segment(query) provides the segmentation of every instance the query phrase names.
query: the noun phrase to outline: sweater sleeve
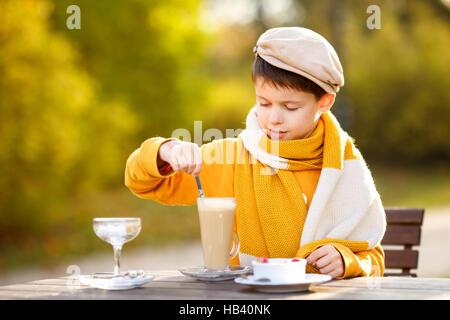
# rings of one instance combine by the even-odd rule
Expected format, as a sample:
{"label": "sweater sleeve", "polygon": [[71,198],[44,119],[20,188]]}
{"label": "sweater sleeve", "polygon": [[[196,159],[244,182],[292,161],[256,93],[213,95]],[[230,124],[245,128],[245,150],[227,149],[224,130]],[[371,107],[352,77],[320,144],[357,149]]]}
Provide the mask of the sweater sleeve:
{"label": "sweater sleeve", "polygon": [[336,279],[340,279],[361,276],[367,277],[368,276],[382,276],[384,272],[384,252],[381,246],[377,245],[375,248],[354,253],[354,252],[344,245],[340,244],[333,244],[335,248],[339,251],[343,259],[344,265],[344,275]]}
{"label": "sweater sleeve", "polygon": [[[198,196],[198,191],[194,176],[183,172],[175,172],[171,170],[168,172],[161,172],[157,164],[157,158],[160,146],[167,141],[176,139],[170,138],[154,137],[143,142],[140,147],[131,154],[127,161],[125,171],[125,184],[130,190],[133,193],[140,198],[151,199],[163,204],[172,205],[194,205]],[[233,139],[220,139],[201,146],[203,164],[202,165],[202,170],[199,176],[206,196],[213,197],[227,197],[234,196],[233,184],[234,178],[234,158],[230,159],[230,154],[227,155],[224,148],[231,153],[235,148],[236,141]]]}
{"label": "sweater sleeve", "polygon": [[[367,242],[361,241],[354,241],[335,239],[323,239],[311,242],[301,247],[298,251],[296,256],[302,258],[308,257],[313,251],[326,244],[331,244],[340,252],[344,265],[344,273],[339,279],[361,276],[382,276],[385,268],[384,261],[384,252],[380,244],[371,249],[367,249]],[[306,271],[310,273],[319,273],[318,269],[312,266],[308,265]]]}

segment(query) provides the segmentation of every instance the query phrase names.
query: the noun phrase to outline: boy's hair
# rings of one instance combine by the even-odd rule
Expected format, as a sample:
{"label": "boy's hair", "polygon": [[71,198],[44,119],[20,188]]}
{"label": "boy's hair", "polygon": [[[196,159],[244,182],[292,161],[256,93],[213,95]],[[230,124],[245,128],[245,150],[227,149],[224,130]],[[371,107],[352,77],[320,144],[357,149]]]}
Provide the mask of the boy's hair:
{"label": "boy's hair", "polygon": [[255,84],[257,79],[261,79],[268,82],[277,88],[281,87],[311,93],[316,97],[317,101],[326,94],[326,91],[314,82],[298,74],[273,66],[257,55],[254,61],[252,69],[252,79]]}

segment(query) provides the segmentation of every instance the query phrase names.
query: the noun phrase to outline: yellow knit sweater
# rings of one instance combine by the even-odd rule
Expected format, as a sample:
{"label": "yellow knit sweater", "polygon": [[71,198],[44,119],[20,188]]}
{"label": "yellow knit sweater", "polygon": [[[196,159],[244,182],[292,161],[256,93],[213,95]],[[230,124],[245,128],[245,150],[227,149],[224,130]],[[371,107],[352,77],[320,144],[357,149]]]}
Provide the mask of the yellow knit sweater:
{"label": "yellow knit sweater", "polygon": [[[161,137],[155,137],[147,140],[136,150],[131,154],[126,164],[125,177],[125,184],[133,193],[142,198],[151,199],[163,204],[174,205],[195,205],[198,194],[195,179],[191,175],[181,172],[162,174],[157,165],[157,157],[160,145],[169,140]],[[202,146],[203,166],[200,176],[206,196],[211,197],[234,197],[236,173],[236,169],[243,157],[248,161],[252,161],[251,156],[242,146],[242,142],[237,138],[216,140]],[[311,242],[299,249],[294,255],[301,257],[306,257],[317,248],[325,244],[332,244],[341,254],[344,264],[345,270],[342,278],[360,276],[381,275],[384,270],[384,254],[380,244],[368,251],[366,246],[357,244],[335,239],[324,239]],[[304,213],[305,216],[317,186],[321,171],[320,167],[313,167],[292,171],[292,175],[298,186],[294,191],[301,190],[306,201]],[[346,145],[344,159],[357,159],[360,154],[355,154],[354,149]],[[269,251],[250,252],[254,255],[270,256]],[[240,262],[237,255],[229,264],[239,264]],[[305,217],[299,216],[299,222],[302,228]],[[318,272],[314,268],[309,266],[306,272]],[[245,242],[246,235],[240,234],[240,238]],[[279,248],[279,255],[283,255],[283,249]],[[236,222],[234,228],[240,233]],[[281,199],[287,195],[279,195]],[[302,235],[296,233],[296,238]]]}

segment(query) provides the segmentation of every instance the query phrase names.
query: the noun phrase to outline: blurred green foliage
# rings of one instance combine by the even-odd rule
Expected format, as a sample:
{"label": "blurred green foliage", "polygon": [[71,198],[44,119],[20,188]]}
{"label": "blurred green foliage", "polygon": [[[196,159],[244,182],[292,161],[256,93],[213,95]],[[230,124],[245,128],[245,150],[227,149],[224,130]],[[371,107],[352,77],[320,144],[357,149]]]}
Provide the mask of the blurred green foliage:
{"label": "blurred green foliage", "polygon": [[196,104],[204,81],[200,72],[196,72],[195,64],[201,57],[204,40],[195,24],[197,1],[184,1],[182,7],[175,1],[156,2],[152,1],[76,1],[81,8],[82,30],[68,30],[66,26],[66,9],[73,1],[20,0],[0,1],[0,137],[2,144],[0,151],[0,163],[2,170],[0,177],[0,269],[34,261],[57,260],[70,253],[90,251],[94,242],[91,223],[93,217],[115,214],[129,216],[135,212],[124,212],[129,206],[113,212],[109,211],[107,203],[115,198],[104,199],[104,206],[94,206],[88,203],[114,189],[123,188],[123,173],[127,157],[146,137],[159,134],[170,135],[172,125],[181,125],[189,115],[188,110]]}
{"label": "blurred green foliage", "polygon": [[[448,205],[450,146],[450,80],[447,74],[450,67],[450,12],[440,1],[283,0],[278,2],[288,4],[284,12],[271,12],[267,1],[246,1],[254,15],[250,22],[239,24],[226,23],[215,29],[212,22],[205,22],[203,14],[206,5],[220,4],[219,0],[139,0],[117,1],[61,0],[1,0],[0,5],[0,222],[0,272],[25,263],[56,262],[68,256],[107,248],[92,232],[91,219],[96,216],[140,216],[143,221],[143,233],[128,246],[198,237],[198,223],[194,207],[169,207],[135,197],[123,186],[123,173],[127,156],[150,136],[170,136],[176,128],[185,128],[193,132],[193,120],[202,120],[202,128],[235,129],[243,128],[247,112],[255,102],[253,85],[251,79],[252,49],[261,32],[271,27],[296,25],[310,28],[322,34],[335,46],[344,67],[345,85],[338,94],[333,111],[353,137],[369,163],[386,163],[372,170],[386,205]],[[81,8],[81,30],[70,30],[66,27],[67,7],[75,3]],[[367,8],[372,3],[381,8],[381,30],[369,30],[366,25]],[[220,11],[225,21],[235,13]],[[437,171],[433,165],[437,163],[445,164]]]}
{"label": "blurred green foliage", "polygon": [[438,14],[430,2],[418,1],[405,1],[402,6],[391,1],[385,1],[380,3],[382,18],[382,29],[371,31],[356,22],[361,20],[364,7],[361,3],[357,7],[356,13],[349,15],[345,22],[346,34],[343,40],[346,76],[346,94],[351,101],[354,121],[349,128],[366,157],[373,160],[382,160],[399,164],[411,163],[420,164],[450,160],[450,126],[450,79],[447,74],[450,69],[450,9],[443,15]]}
{"label": "blurred green foliage", "polygon": [[[238,97],[243,98],[242,90],[252,90],[249,75],[253,58],[252,47],[261,32],[272,27],[296,25],[313,29],[323,35],[336,48],[344,69],[345,85],[338,93],[333,110],[343,126],[355,139],[364,156],[371,161],[400,164],[446,163],[450,162],[450,103],[450,79],[447,75],[450,65],[450,9],[438,0],[429,1],[411,0],[400,1],[378,0],[372,1],[350,0],[292,0],[291,10],[301,12],[282,24],[276,24],[264,10],[264,1],[256,1],[261,7],[251,25],[228,27],[221,35],[219,47],[238,51],[228,55],[221,55],[220,67],[215,78],[215,91],[224,86],[239,94],[226,98],[233,102],[219,111],[245,108],[242,113],[237,112],[230,125],[240,124],[254,100],[253,95],[246,97],[245,106],[234,101]],[[370,15],[366,10],[369,5],[379,5],[381,17],[381,29],[368,30],[366,22]],[[215,102],[222,105],[222,98]]]}
{"label": "blurred green foliage", "polygon": [[[208,81],[207,70],[201,65],[210,39],[200,28],[198,14],[199,0],[188,0],[184,1],[170,0],[165,1],[143,0],[114,1],[68,0],[53,0],[54,9],[51,21],[55,31],[64,34],[67,40],[74,45],[83,57],[82,63],[85,70],[93,77],[101,83],[101,98],[113,97],[125,102],[131,111],[140,120],[132,127],[135,138],[135,146],[150,136],[160,135],[169,137],[174,128],[186,127],[192,123],[191,110],[199,109]],[[81,30],[68,31],[66,27],[66,8],[73,3],[77,4],[81,11]]]}
{"label": "blurred green foliage", "polygon": [[431,213],[431,209],[435,209],[450,208],[450,204],[448,200],[450,197],[450,167],[443,165],[425,165],[421,167],[404,165],[400,166],[377,164],[370,167],[379,193],[382,199],[384,206],[391,207],[422,207],[426,209],[427,214]]}

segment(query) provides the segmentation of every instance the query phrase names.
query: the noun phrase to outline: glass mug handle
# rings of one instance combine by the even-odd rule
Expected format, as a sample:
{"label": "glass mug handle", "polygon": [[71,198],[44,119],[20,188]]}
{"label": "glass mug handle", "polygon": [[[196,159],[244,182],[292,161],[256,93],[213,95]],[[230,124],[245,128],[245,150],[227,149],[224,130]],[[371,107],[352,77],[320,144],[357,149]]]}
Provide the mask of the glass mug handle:
{"label": "glass mug handle", "polygon": [[[233,239],[233,246],[229,254],[232,258],[232,259],[236,257],[236,256],[239,252],[240,246],[240,242],[239,237],[236,231],[233,231],[233,232],[236,237],[237,238]],[[236,241],[237,239],[237,243],[236,245]]]}

